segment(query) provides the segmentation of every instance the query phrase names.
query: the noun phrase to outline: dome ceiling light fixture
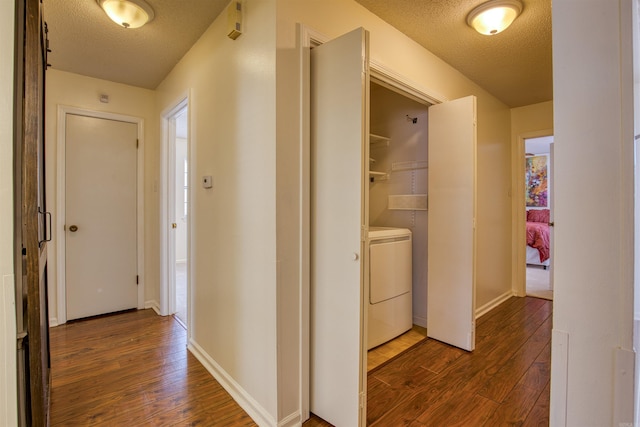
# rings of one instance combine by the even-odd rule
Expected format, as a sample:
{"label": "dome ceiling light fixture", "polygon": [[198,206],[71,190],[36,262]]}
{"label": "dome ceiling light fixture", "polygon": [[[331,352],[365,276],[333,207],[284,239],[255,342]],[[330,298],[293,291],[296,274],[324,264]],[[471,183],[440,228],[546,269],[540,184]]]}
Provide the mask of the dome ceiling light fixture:
{"label": "dome ceiling light fixture", "polygon": [[124,28],[139,28],[154,19],[154,10],[143,0],[96,0],[99,5],[113,22]]}
{"label": "dome ceiling light fixture", "polygon": [[499,33],[508,28],[511,24],[518,16],[522,12],[523,6],[520,0],[490,0],[475,7],[467,16],[467,24],[483,35],[494,35]]}

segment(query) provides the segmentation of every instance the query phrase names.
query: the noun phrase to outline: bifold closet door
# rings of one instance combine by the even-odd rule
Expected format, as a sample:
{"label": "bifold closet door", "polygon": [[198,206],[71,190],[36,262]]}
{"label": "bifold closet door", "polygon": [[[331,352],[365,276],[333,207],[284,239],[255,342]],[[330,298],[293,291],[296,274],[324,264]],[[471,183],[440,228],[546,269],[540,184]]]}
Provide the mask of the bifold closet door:
{"label": "bifold closet door", "polygon": [[428,196],[429,200],[428,223],[428,253],[427,332],[430,337],[469,351],[475,348],[475,249],[476,189],[476,97],[471,96],[431,106],[429,110]]}
{"label": "bifold closet door", "polygon": [[365,256],[363,236],[367,223],[365,200],[368,183],[365,175],[368,138],[368,33],[363,29],[359,29],[312,49],[311,54],[311,254],[310,325],[310,410],[335,426],[361,426],[366,424],[366,357],[364,295]]}

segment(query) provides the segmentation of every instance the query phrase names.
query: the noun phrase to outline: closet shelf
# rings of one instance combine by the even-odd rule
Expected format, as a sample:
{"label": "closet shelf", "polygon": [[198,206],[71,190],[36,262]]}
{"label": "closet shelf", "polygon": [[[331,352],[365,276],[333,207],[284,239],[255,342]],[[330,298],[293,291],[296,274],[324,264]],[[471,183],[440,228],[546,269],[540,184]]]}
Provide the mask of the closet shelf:
{"label": "closet shelf", "polygon": [[393,162],[392,164],[391,171],[393,172],[406,171],[410,171],[422,169],[428,169],[428,161],[406,161],[404,162]]}
{"label": "closet shelf", "polygon": [[390,140],[390,138],[370,133],[372,134],[368,135],[370,136],[370,145],[382,145],[389,146]]}
{"label": "closet shelf", "polygon": [[369,171],[369,174],[370,182],[374,182],[386,180],[388,179],[388,174],[384,172],[373,171]]}

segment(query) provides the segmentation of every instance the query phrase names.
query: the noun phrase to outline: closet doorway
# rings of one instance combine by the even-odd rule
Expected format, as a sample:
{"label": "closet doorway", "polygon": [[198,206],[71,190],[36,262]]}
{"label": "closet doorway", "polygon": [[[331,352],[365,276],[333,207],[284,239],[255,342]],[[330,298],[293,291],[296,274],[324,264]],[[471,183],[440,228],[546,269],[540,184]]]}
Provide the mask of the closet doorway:
{"label": "closet doorway", "polygon": [[552,252],[553,224],[553,136],[544,136],[524,139],[525,157],[524,161],[526,228],[526,295],[551,300],[553,299],[553,256]]}
{"label": "closet doorway", "polygon": [[[309,406],[313,413],[335,425],[366,425],[366,363],[368,322],[370,243],[369,199],[371,179],[381,178],[386,172],[371,168],[370,142],[377,138],[369,133],[370,87],[368,59],[368,32],[360,28],[312,49],[310,57],[310,171],[310,327]],[[422,92],[407,86],[382,67],[372,66],[372,75],[381,84],[398,89],[433,105],[429,109],[429,163],[428,182],[429,204],[427,247],[439,248],[427,253],[428,277],[427,310],[430,336],[467,350],[473,350],[475,339],[475,240],[476,100],[473,96],[441,103]],[[419,194],[404,194],[405,201],[419,204],[424,198]],[[420,162],[412,158],[410,170],[419,170]],[[335,349],[341,349],[337,358]]]}

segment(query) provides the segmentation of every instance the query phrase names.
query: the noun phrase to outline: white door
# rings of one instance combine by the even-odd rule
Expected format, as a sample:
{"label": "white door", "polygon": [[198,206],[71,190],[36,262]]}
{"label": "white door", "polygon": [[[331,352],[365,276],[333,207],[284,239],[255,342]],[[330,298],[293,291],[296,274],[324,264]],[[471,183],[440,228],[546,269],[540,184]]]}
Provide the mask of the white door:
{"label": "white door", "polygon": [[65,155],[65,259],[67,320],[75,319],[137,307],[137,226],[136,195],[137,183],[137,124],[72,114],[66,114]]}
{"label": "white door", "polygon": [[310,410],[335,426],[357,426],[366,424],[366,360],[364,288],[365,264],[364,235],[367,225],[367,165],[364,160],[368,158],[368,33],[361,28],[313,49],[311,55],[311,307]]}
{"label": "white door", "polygon": [[428,194],[429,200],[428,223],[428,251],[427,332],[430,337],[469,351],[475,348],[475,250],[476,180],[476,99],[472,96],[431,106],[429,110]]}

